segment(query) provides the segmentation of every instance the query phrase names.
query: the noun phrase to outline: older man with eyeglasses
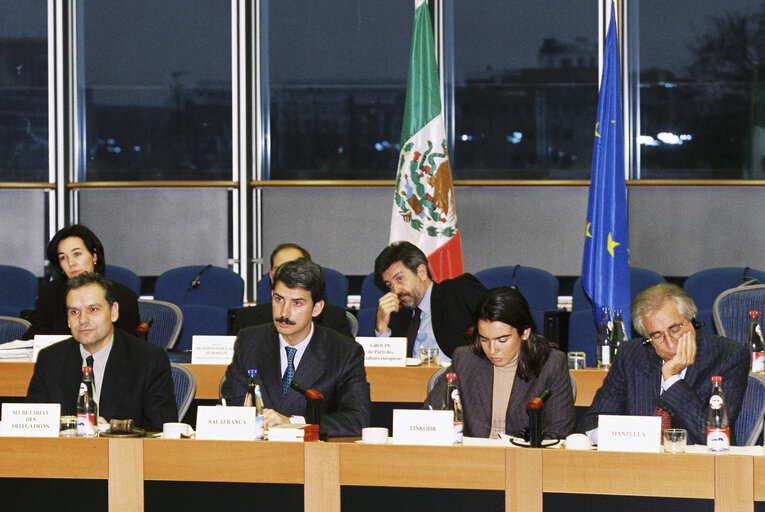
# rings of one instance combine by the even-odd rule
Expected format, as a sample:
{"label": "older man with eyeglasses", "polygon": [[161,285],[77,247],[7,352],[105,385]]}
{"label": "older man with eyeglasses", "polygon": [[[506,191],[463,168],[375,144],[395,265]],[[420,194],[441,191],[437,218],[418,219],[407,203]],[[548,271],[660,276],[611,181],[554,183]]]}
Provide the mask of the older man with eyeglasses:
{"label": "older man with eyeglasses", "polygon": [[749,353],[743,345],[729,339],[694,329],[694,319],[697,309],[691,297],[679,286],[664,283],[648,288],[637,295],[631,306],[631,316],[636,329],[643,337],[634,339],[620,348],[617,357],[602,386],[597,392],[587,413],[580,420],[578,430],[586,433],[597,443],[597,423],[599,414],[662,416],[662,428],[683,428],[687,430],[690,444],[706,444],[706,408],[712,392],[711,376],[722,375],[722,384],[731,430],[740,409],[747,384],[749,368]]}

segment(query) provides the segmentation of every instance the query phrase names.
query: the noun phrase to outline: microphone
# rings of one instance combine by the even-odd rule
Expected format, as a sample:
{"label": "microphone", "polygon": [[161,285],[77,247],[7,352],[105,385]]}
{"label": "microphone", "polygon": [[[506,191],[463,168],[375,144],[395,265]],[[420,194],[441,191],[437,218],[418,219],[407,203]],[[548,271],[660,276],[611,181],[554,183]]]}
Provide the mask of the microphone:
{"label": "microphone", "polygon": [[550,397],[551,393],[550,388],[545,388],[539,396],[534,398],[527,403],[526,408],[527,411],[537,410],[542,409],[545,401]]}
{"label": "microphone", "polygon": [[306,388],[300,384],[293,380],[290,384],[290,388],[295,390],[307,398],[312,399],[324,399],[323,394],[316,390],[312,388]]}
{"label": "microphone", "polygon": [[321,420],[321,405],[323,397],[323,394],[312,388],[307,388],[292,380],[289,386],[307,398],[305,419],[308,424],[315,424],[319,425]]}
{"label": "microphone", "polygon": [[212,264],[209,264],[204,267],[201,270],[196,276],[196,277],[189,282],[189,286],[192,288],[198,288],[200,285],[200,279],[204,272],[211,267],[212,267]]}
{"label": "microphone", "polygon": [[142,337],[146,340],[150,328],[153,323],[153,317],[149,316],[144,322],[140,323],[136,329],[136,335]]}

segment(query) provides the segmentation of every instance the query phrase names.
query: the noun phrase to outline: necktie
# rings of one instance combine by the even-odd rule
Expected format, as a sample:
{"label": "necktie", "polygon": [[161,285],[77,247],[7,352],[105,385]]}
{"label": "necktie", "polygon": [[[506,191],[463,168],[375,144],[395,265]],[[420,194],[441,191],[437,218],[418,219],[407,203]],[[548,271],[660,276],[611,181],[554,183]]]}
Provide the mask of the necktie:
{"label": "necktie", "polygon": [[[93,369],[94,359],[92,355],[91,355],[86,358],[86,366],[91,367],[89,368]],[[94,379],[95,381],[95,376],[93,373]]]}
{"label": "necktie", "polygon": [[294,347],[285,347],[287,354],[287,368],[283,376],[282,383],[282,389],[283,395],[286,395],[291,383],[295,373],[294,361],[294,357],[297,351]]}
{"label": "necktie", "polygon": [[657,406],[655,410],[653,416],[661,416],[661,428],[663,432],[663,430],[672,428],[672,417],[667,411],[662,408]]}
{"label": "necktie", "polygon": [[414,345],[415,340],[419,329],[421,320],[421,311],[419,307],[416,307],[407,330],[407,357],[414,357],[413,351]]}

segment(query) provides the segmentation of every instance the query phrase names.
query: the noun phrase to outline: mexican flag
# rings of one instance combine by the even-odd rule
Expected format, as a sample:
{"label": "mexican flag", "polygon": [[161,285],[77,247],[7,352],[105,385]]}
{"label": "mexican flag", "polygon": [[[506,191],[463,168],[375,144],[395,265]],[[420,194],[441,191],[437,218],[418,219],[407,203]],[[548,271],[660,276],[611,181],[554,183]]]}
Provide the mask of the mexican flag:
{"label": "mexican flag", "polygon": [[390,242],[405,240],[417,246],[427,255],[431,272],[435,281],[439,282],[463,274],[460,234],[457,225],[454,196],[440,93],[438,67],[436,59],[433,32],[426,0],[415,0],[415,13],[411,53],[401,140],[401,146],[390,230]]}

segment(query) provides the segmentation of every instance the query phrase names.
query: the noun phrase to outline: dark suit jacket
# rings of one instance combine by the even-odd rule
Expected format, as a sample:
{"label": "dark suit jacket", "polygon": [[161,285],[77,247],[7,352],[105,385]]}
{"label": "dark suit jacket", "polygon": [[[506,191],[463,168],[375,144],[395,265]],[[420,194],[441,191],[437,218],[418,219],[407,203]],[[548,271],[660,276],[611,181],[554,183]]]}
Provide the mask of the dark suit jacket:
{"label": "dark suit jacket", "polygon": [[[456,278],[433,284],[431,295],[432,324],[434,335],[442,353],[451,358],[456,347],[467,344],[465,333],[472,327],[472,317],[474,310],[487,290],[472,274],[464,274]],[[412,310],[402,307],[398,312],[392,313],[389,324],[392,336],[405,337],[412,314]]]}
{"label": "dark suit jacket", "polygon": [[[161,431],[164,422],[178,422],[178,413],[173,390],[169,361],[165,352],[158,347],[115,328],[114,340],[105,369],[99,403],[99,415],[107,419],[133,419],[137,427],[152,431]],[[36,403],[61,403],[61,415],[76,415],[76,401],[81,380],[82,359],[78,343],[72,337],[48,347],[40,351],[28,389],[26,401]]]}
{"label": "dark suit jacket", "polygon": [[[22,339],[31,339],[37,334],[66,334],[71,333],[67,323],[66,308],[66,296],[65,287],[66,281],[61,279],[55,279],[40,287],[33,312],[30,319],[31,325]],[[119,317],[114,326],[122,329],[131,334],[135,334],[140,321],[136,293],[119,283],[112,281],[115,299],[119,304]]]}
{"label": "dark suit jacket", "polygon": [[580,422],[578,430],[584,432],[596,428],[599,414],[651,416],[658,405],[672,416],[673,427],[687,429],[690,444],[706,444],[706,410],[712,390],[711,377],[715,375],[723,376],[722,387],[728,414],[731,436],[734,432],[733,425],[740,409],[748,381],[749,354],[744,346],[729,339],[696,330],[697,351],[694,363],[687,368],[685,377],[660,394],[662,360],[651,345],[643,345],[642,339],[635,339],[620,348],[612,367],[594,398],[591,406]]}
{"label": "dark suit jacket", "polygon": [[[324,395],[321,407],[321,431],[332,437],[361,435],[361,429],[370,425],[371,407],[369,385],[366,380],[363,348],[356,342],[314,323],[313,336],[298,366],[293,380],[307,388],[314,388]],[[247,369],[258,369],[257,380],[261,387],[265,407],[272,409],[286,416],[306,414],[306,398],[295,390],[289,389],[286,396],[282,396],[282,381],[279,340],[277,331],[273,323],[245,328],[239,334],[235,343],[233,360],[226,371],[222,394],[230,404],[241,405],[246,391]]]}
{"label": "dark suit jacket", "polygon": [[[516,435],[522,429],[529,426],[529,421],[525,406],[531,399],[538,396],[546,388],[550,388],[552,394],[547,400],[542,410],[542,429],[563,438],[574,430],[575,414],[573,394],[566,355],[557,350],[552,350],[538,377],[524,381],[516,375],[508,404],[505,421],[506,425],[505,434]],[[475,437],[489,437],[491,430],[494,365],[486,358],[477,356],[467,347],[459,347],[455,350],[451,365],[444,373],[455,372],[464,414],[464,422],[463,431],[465,435]],[[436,409],[442,409],[445,398],[446,382],[445,373],[428,396],[426,403]]]}
{"label": "dark suit jacket", "polygon": [[[273,322],[272,305],[269,303],[248,307],[237,308],[231,310],[232,318],[231,325],[229,331],[229,335],[237,335],[240,330],[246,327],[265,324]],[[337,306],[325,302],[322,313],[313,321],[318,324],[333,330],[347,337],[352,337],[352,335],[345,310]]]}

